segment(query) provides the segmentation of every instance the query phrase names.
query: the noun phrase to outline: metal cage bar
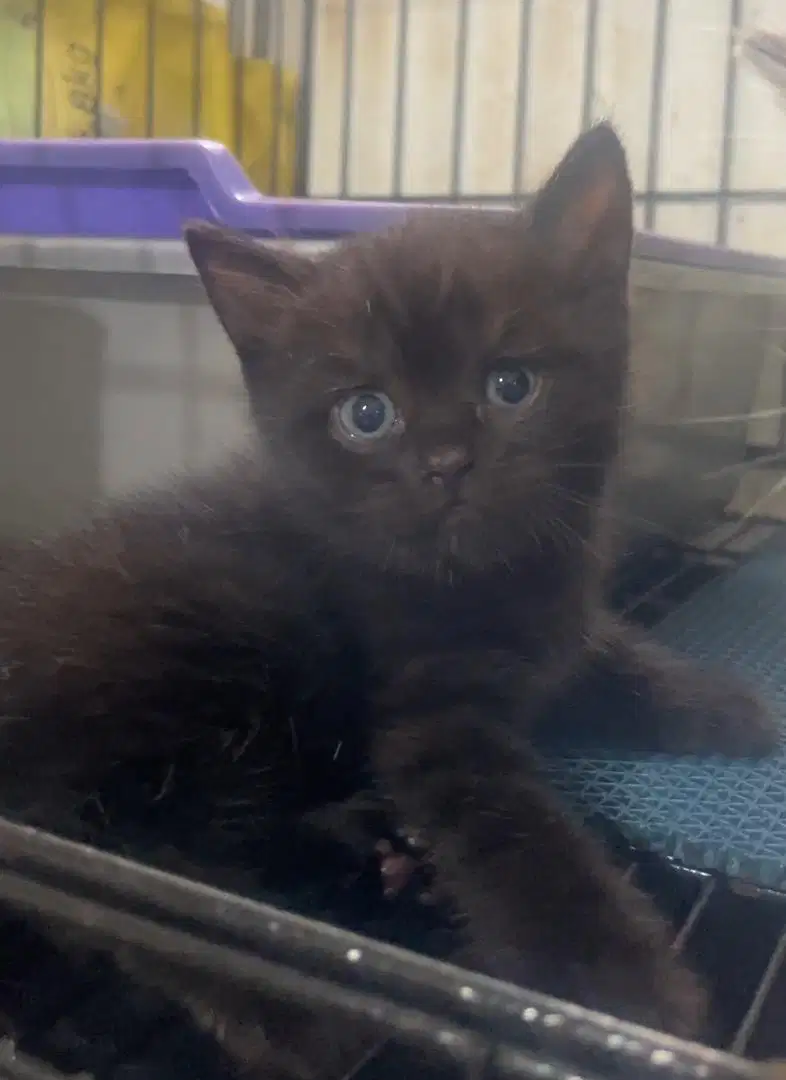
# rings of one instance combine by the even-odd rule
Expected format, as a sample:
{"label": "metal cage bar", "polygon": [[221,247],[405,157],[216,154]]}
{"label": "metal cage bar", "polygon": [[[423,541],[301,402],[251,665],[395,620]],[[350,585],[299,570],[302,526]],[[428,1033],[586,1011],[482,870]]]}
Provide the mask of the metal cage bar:
{"label": "metal cage bar", "polygon": [[[737,207],[786,204],[786,183],[762,166],[762,184],[732,186],[743,138],[748,152],[752,141],[741,107],[738,43],[744,12],[742,0],[719,4],[717,18],[702,30],[702,40],[719,41],[711,71],[722,74],[717,131],[702,133],[701,139],[718,139],[717,186],[710,174],[693,185],[665,165],[664,132],[677,121],[667,90],[685,6],[669,0],[634,0],[621,7],[608,0],[376,0],[370,5],[351,0],[224,0],[224,9],[213,0],[129,0],[124,9],[138,13],[141,64],[117,61],[119,0],[74,0],[74,14],[92,5],[92,37],[83,43],[77,33],[70,47],[84,53],[79,85],[70,87],[91,116],[87,130],[70,128],[56,99],[63,0],[28,0],[35,77],[31,92],[31,131],[35,136],[116,134],[117,79],[140,78],[140,115],[121,116],[120,129],[144,136],[216,137],[215,113],[220,71],[229,69],[228,120],[218,131],[261,188],[272,193],[414,200],[496,202],[526,196],[553,163],[554,151],[545,132],[553,111],[566,140],[602,112],[614,118],[621,101],[608,99],[609,25],[633,33],[631,48],[641,48],[641,71],[647,73],[649,91],[641,90],[637,131],[646,131],[646,140],[635,139],[643,225],[658,228],[660,206],[707,204],[717,211],[711,235],[692,237],[725,244],[736,241]],[[173,119],[171,66],[184,66],[189,99],[181,122]],[[552,105],[542,57],[553,49],[561,86]],[[172,19],[182,19],[190,49],[173,51]],[[362,103],[371,86],[373,101],[390,102],[376,119]],[[446,41],[446,16],[455,27],[455,38]],[[424,133],[432,129],[444,132],[434,141]],[[225,42],[220,39],[220,20],[225,20]]]}
{"label": "metal cage bar", "polygon": [[[611,1077],[724,1080],[755,1080],[756,1066],[739,1058],[665,1037],[383,945],[267,906],[121,859],[0,819],[3,870],[0,886],[3,901],[54,926],[88,928],[96,944],[123,944],[201,987],[211,987],[240,1010],[263,1016],[266,1001],[286,1001],[375,1024],[379,1033],[346,1075],[371,1080],[387,1074],[384,1058],[411,1049],[416,1080],[507,1077],[520,1080],[577,1075],[593,1080]],[[610,832],[608,840],[620,861],[630,863],[625,874],[658,900],[675,923],[674,949],[691,952],[719,911],[731,903],[745,927],[762,923],[759,965],[744,975],[750,991],[727,1014],[716,1045],[737,1054],[769,1044],[782,1054],[784,1034],[776,1012],[786,989],[786,900],[762,889],[743,897],[707,873],[689,873],[649,855],[634,854]],[[46,1005],[47,1022],[33,1040],[21,1029],[22,1055],[7,1038],[0,1043],[0,1075],[19,1080],[61,1080],[50,1055],[63,1041],[48,1037],[81,1000],[105,994],[95,968],[85,968],[57,1006]],[[723,977],[733,990],[734,975],[745,963],[732,946],[726,950]],[[152,1056],[176,1020],[171,1016],[146,1035]],[[101,1076],[124,1075],[122,1047]],[[2,948],[8,949],[8,927],[0,923]],[[51,963],[43,969],[44,980],[57,981]],[[138,1053],[141,1033],[133,1034],[128,1044]],[[775,1002],[775,1023],[763,1021]],[[32,941],[21,945],[36,954]],[[133,1009],[125,1008],[133,1027]]]}

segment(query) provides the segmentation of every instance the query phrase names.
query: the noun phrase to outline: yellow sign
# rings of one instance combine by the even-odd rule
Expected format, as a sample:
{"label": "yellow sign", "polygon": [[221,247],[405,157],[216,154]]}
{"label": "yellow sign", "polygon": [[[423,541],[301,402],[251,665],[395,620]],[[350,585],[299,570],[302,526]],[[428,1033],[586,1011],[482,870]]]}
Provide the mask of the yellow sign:
{"label": "yellow sign", "polygon": [[[298,75],[267,60],[234,58],[229,51],[225,10],[204,1],[196,13],[193,0],[156,0],[154,19],[149,20],[150,0],[105,0],[102,34],[97,24],[95,0],[47,0],[43,31],[43,71],[40,76],[43,137],[86,137],[96,134],[96,119],[100,122],[100,134],[113,137],[206,138],[221,142],[235,152],[255,185],[267,193],[291,194],[294,188]],[[17,138],[35,135],[37,0],[0,0],[0,137]]]}

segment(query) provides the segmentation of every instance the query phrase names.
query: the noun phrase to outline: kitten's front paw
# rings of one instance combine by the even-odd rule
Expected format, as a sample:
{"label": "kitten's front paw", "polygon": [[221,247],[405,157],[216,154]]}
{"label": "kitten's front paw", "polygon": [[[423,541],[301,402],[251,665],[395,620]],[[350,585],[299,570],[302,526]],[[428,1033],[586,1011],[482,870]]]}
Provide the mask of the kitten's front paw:
{"label": "kitten's front paw", "polygon": [[696,685],[696,694],[683,723],[673,731],[673,745],[665,748],[677,753],[718,754],[733,758],[758,758],[770,755],[778,749],[782,736],[772,712],[756,692],[737,679],[723,674],[702,673]]}
{"label": "kitten's front paw", "polygon": [[375,792],[362,791],[341,803],[328,804],[304,815],[302,821],[318,834],[340,845],[355,857],[359,865],[367,864],[372,858],[378,861],[380,879],[384,895],[393,900],[406,891],[414,891],[427,901],[431,899],[430,890],[433,879],[433,868],[429,862],[427,849],[421,837],[411,831],[395,828],[393,821],[393,807]]}

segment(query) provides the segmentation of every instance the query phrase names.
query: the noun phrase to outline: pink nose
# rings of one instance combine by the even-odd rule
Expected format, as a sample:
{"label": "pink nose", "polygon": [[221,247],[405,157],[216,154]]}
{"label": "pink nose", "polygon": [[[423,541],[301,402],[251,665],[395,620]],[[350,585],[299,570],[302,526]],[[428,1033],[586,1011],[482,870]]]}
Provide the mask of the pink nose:
{"label": "pink nose", "polygon": [[464,447],[452,446],[442,446],[431,452],[426,459],[426,476],[433,483],[439,485],[451,481],[459,480],[470,470],[472,463],[468,449]]}

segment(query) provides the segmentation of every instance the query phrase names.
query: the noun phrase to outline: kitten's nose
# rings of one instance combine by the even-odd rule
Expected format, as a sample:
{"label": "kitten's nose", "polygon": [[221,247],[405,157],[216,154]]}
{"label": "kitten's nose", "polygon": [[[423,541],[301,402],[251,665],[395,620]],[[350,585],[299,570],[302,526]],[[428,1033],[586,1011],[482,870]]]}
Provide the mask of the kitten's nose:
{"label": "kitten's nose", "polygon": [[470,470],[472,466],[472,460],[469,450],[465,447],[451,445],[439,447],[427,455],[425,473],[427,479],[437,486],[454,485],[460,481]]}

